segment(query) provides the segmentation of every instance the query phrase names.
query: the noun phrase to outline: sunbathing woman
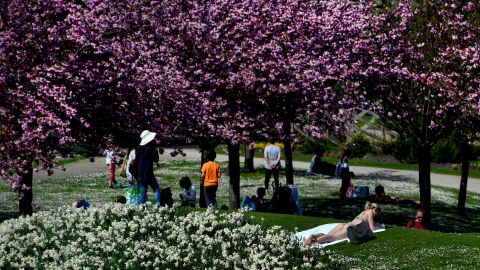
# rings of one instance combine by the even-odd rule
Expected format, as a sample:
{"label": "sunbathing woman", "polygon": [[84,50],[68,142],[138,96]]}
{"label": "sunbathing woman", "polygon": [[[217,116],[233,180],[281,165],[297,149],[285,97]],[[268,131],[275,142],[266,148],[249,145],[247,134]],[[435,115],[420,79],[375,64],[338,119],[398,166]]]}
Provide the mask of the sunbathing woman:
{"label": "sunbathing woman", "polygon": [[362,212],[350,222],[345,224],[339,224],[332,230],[327,234],[312,234],[306,239],[305,244],[309,246],[314,242],[316,242],[320,244],[323,243],[331,242],[342,239],[347,238],[347,229],[349,226],[353,226],[358,224],[364,221],[368,224],[371,230],[374,231],[375,229],[374,218],[377,214],[381,212],[381,208],[377,203],[373,203],[367,202],[365,206],[365,210]]}

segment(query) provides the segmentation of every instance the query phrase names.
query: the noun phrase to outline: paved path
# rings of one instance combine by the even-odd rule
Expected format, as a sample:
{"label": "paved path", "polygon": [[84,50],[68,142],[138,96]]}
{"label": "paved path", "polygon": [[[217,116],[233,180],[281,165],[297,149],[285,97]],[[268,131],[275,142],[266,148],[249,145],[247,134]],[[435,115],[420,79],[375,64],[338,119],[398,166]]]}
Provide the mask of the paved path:
{"label": "paved path", "polygon": [[[54,169],[55,173],[51,176],[47,176],[44,171],[36,173],[34,173],[34,179],[40,179],[57,178],[103,172],[108,172],[104,157],[97,157],[93,163],[88,160],[88,159],[65,165],[66,170]],[[359,178],[366,177],[393,178],[401,180],[418,181],[418,172],[416,171],[379,168],[374,167],[352,166],[350,168]],[[460,184],[460,176],[447,175],[431,173],[431,179],[432,185],[458,189]],[[166,149],[165,154],[161,156],[161,160],[200,160],[200,154],[198,148],[189,147],[184,149],[185,157],[179,156],[172,158],[168,153],[168,149]],[[470,192],[480,193],[480,179],[473,178],[469,178],[467,190]],[[308,162],[293,161],[293,164],[296,169],[306,169],[310,166]],[[228,156],[226,155],[217,155],[217,161],[228,161]],[[255,158],[254,162],[256,165],[263,164],[263,158]]]}

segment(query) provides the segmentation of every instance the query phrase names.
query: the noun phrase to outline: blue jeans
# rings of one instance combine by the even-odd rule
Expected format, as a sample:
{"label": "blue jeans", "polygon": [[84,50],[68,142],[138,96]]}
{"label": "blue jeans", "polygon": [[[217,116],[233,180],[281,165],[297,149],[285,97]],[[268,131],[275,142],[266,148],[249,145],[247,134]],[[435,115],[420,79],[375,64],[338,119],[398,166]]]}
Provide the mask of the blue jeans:
{"label": "blue jeans", "polygon": [[319,177],[323,176],[322,174],[318,173],[316,173],[312,172],[311,166],[310,168],[306,170],[305,174],[308,175],[312,175],[319,176]]}
{"label": "blue jeans", "polygon": [[154,177],[153,179],[152,179],[148,181],[142,181],[141,184],[145,187],[141,191],[145,201],[142,203],[146,203],[147,199],[147,194],[148,186],[150,185],[154,192],[154,198],[156,203],[159,204],[160,204],[160,197],[161,199],[160,193],[161,195],[160,191],[161,191],[157,181]]}
{"label": "blue jeans", "polygon": [[247,210],[252,211],[256,211],[255,200],[256,202],[256,196],[254,195],[251,196],[253,197],[246,196],[244,197],[240,206],[242,209],[248,206],[249,209]]}

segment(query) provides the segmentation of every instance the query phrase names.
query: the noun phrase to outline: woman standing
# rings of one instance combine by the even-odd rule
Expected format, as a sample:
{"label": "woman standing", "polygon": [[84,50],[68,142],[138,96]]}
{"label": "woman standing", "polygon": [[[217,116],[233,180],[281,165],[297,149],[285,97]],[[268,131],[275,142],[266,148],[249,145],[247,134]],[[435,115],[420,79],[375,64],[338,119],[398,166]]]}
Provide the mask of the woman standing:
{"label": "woman standing", "polygon": [[135,158],[137,173],[137,181],[145,188],[142,191],[142,195],[145,199],[144,204],[147,197],[146,195],[149,184],[151,186],[154,192],[154,198],[158,206],[160,203],[160,188],[154,174],[153,170],[154,164],[159,162],[159,153],[155,146],[155,139],[156,133],[145,130],[140,135],[141,140],[139,148]]}

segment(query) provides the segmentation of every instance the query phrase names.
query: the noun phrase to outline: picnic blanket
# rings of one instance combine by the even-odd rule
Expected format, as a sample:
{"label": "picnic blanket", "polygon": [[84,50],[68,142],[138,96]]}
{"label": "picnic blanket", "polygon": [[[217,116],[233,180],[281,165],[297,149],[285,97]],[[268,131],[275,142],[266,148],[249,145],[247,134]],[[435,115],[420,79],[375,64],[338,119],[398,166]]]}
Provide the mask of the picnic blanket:
{"label": "picnic blanket", "polygon": [[[304,231],[299,232],[295,234],[298,240],[303,242],[306,238],[312,234],[316,234],[320,233],[327,234],[332,230],[339,224],[342,224],[340,223],[332,223],[328,224],[324,224]],[[324,247],[347,241],[349,242],[349,238],[346,238],[327,243],[319,244],[315,244],[320,247]],[[378,228],[372,232],[376,233],[384,231],[386,230],[382,228]]]}

